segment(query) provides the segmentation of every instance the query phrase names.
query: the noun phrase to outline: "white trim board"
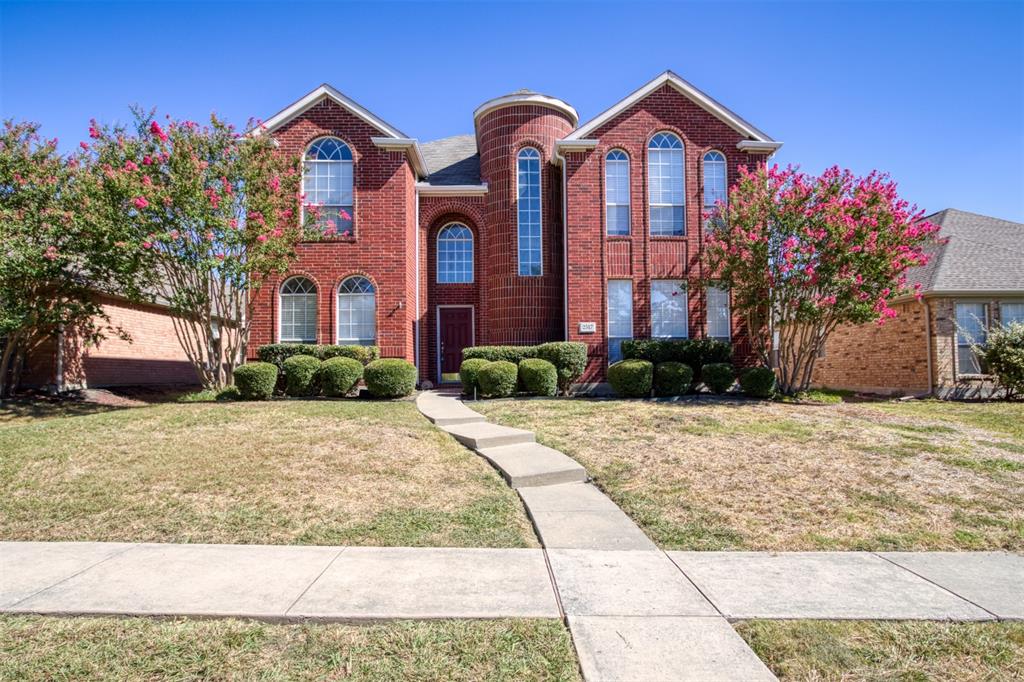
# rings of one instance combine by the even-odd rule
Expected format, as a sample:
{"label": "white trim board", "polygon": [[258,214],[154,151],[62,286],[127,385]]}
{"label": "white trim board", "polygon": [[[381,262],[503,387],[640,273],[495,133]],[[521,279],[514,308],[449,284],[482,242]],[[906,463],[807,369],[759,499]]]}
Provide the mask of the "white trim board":
{"label": "white trim board", "polygon": [[409,137],[330,85],[325,83],[263,122],[262,126],[256,128],[253,133],[258,135],[261,130],[272,131],[311,108],[325,98],[330,99],[370,125],[392,138],[407,138]]}
{"label": "white trim board", "polygon": [[661,74],[594,118],[578,128],[565,138],[565,142],[584,139],[605,124],[635,104],[665,85],[669,85],[738,132],[757,142],[780,144],[733,112],[674,73],[669,70]]}

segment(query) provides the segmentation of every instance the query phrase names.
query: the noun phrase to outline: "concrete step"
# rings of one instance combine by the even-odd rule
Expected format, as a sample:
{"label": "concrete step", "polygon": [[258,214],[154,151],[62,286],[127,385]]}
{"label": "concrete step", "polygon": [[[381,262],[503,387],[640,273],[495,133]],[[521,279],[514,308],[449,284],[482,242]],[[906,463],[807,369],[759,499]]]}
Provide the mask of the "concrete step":
{"label": "concrete step", "polygon": [[518,444],[531,443],[535,440],[534,433],[530,431],[497,425],[483,422],[443,426],[442,428],[453,436],[461,443],[477,451],[484,449]]}
{"label": "concrete step", "polygon": [[416,398],[416,405],[421,413],[437,426],[444,426],[484,422],[485,418],[469,408],[454,396],[443,395],[432,392],[423,392]]}
{"label": "concrete step", "polygon": [[553,512],[576,512],[580,511],[599,512],[615,512],[620,510],[616,504],[593,485],[586,483],[567,483],[565,484],[520,489],[519,494],[530,513]]}
{"label": "concrete step", "polygon": [[512,488],[519,488],[581,482],[587,479],[586,470],[577,462],[559,451],[534,442],[528,443],[479,449],[478,452],[494,464],[501,472]]}

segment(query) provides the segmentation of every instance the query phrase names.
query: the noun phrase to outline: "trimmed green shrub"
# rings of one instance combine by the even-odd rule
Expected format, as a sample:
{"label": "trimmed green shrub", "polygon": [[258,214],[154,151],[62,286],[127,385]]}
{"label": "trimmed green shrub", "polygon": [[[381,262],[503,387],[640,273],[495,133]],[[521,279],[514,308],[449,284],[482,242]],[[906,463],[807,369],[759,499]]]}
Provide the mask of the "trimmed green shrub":
{"label": "trimmed green shrub", "polygon": [[774,371],[770,368],[766,367],[753,367],[743,372],[739,378],[739,384],[743,393],[749,396],[759,398],[770,398],[774,393],[776,378]]}
{"label": "trimmed green shrub", "polygon": [[519,384],[526,393],[539,396],[553,396],[557,394],[559,379],[558,372],[554,364],[546,360],[538,358],[527,358],[520,362],[518,368]]}
{"label": "trimmed green shrub", "polygon": [[497,361],[505,361],[518,364],[522,359],[536,357],[536,346],[475,346],[463,349],[463,360],[472,359],[484,359],[492,362]]}
{"label": "trimmed green shrub", "polygon": [[479,370],[478,377],[482,397],[508,397],[514,395],[517,386],[518,368],[513,362],[500,360],[489,363]]}
{"label": "trimmed green shrub", "polygon": [[374,360],[364,368],[364,379],[371,396],[378,398],[397,398],[409,395],[414,391],[417,378],[417,371],[413,364],[403,359],[395,358]]}
{"label": "trimmed green shrub", "polygon": [[297,355],[308,355],[324,361],[334,357],[348,357],[358,360],[364,365],[379,358],[380,354],[379,347],[375,346],[315,344],[284,343],[282,344],[267,344],[259,347],[257,354],[261,361],[271,363],[281,368],[287,358]]}
{"label": "trimmed green shrub", "polygon": [[655,395],[661,397],[679,396],[687,393],[690,389],[693,382],[693,370],[689,366],[679,362],[667,361],[655,365],[653,382]]}
{"label": "trimmed green shrub", "polygon": [[242,399],[249,400],[266,400],[272,396],[278,375],[278,369],[275,365],[264,362],[250,362],[236,368],[233,373],[234,382]]}
{"label": "trimmed green shrub", "polygon": [[470,358],[462,361],[459,373],[462,386],[462,390],[464,394],[472,396],[475,390],[479,393],[480,387],[478,377],[479,371],[492,361],[481,358]]}
{"label": "trimmed green shrub", "polygon": [[725,393],[733,385],[735,377],[733,367],[727,363],[712,363],[704,366],[701,375],[703,382],[710,392],[717,394]]}
{"label": "trimmed green shrub", "polygon": [[612,364],[608,370],[608,380],[615,392],[622,397],[648,397],[651,393],[653,378],[653,364],[647,360],[629,359]]}
{"label": "trimmed green shrub", "polygon": [[312,355],[294,355],[284,360],[282,367],[287,395],[297,397],[315,395],[319,393],[319,373],[322,362]]}
{"label": "trimmed green shrub", "polygon": [[343,397],[349,393],[363,376],[364,368],[362,363],[355,359],[348,357],[333,357],[323,362],[320,371],[320,381],[324,395],[334,397]]}
{"label": "trimmed green shrub", "polygon": [[536,347],[536,357],[547,361],[556,367],[557,375],[557,387],[564,394],[568,394],[571,387],[582,375],[587,365],[587,347],[585,343],[568,341],[544,343]]}
{"label": "trimmed green shrub", "polygon": [[732,347],[729,343],[712,339],[632,339],[621,342],[624,359],[642,359],[656,364],[669,361],[680,362],[694,369],[694,381],[701,381],[701,369],[707,364],[729,363],[732,357]]}
{"label": "trimmed green shrub", "polygon": [[1024,322],[1014,322],[1004,326],[995,326],[989,331],[985,346],[977,349],[988,371],[996,376],[1000,387],[1004,389],[1007,400],[1024,396]]}

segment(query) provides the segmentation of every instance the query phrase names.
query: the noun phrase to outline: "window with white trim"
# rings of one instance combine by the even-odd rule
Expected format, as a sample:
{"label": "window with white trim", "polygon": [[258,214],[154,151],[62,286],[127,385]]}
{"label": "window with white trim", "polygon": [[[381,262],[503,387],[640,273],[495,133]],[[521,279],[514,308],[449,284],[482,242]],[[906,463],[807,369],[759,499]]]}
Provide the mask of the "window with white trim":
{"label": "window with white trim", "polygon": [[374,285],[364,276],[352,276],[342,282],[338,290],[338,320],[337,343],[341,345],[374,345],[376,341],[376,302]]}
{"label": "window with white trim", "polygon": [[707,307],[707,337],[728,342],[731,340],[731,322],[729,292],[728,288],[714,287],[708,287],[706,291]]}
{"label": "window with white trim", "polygon": [[648,144],[648,168],[650,227],[650,233],[654,236],[680,236],[685,234],[685,182],[684,147],[680,138],[671,133],[663,132],[654,136]]}
{"label": "window with white trim", "polygon": [[982,303],[955,303],[955,312],[957,331],[957,374],[978,374],[982,372],[980,360],[973,348],[974,345],[984,345],[987,339],[987,328],[986,305]]}
{"label": "window with white trim", "polygon": [[705,229],[713,229],[721,220],[716,216],[721,209],[719,203],[723,205],[727,200],[727,179],[726,160],[723,154],[715,149],[704,154],[702,161],[703,168],[704,200],[704,213],[713,216],[705,221]]}
{"label": "window with white trim", "polygon": [[608,280],[607,286],[608,328],[608,351],[610,364],[623,359],[621,348],[622,341],[633,338],[633,313],[632,280]]}
{"label": "window with white trim", "polygon": [[1024,302],[1002,302],[1000,305],[1000,321],[1003,326],[1008,326],[1013,323],[1024,323]]}
{"label": "window with white trim", "polygon": [[651,337],[656,338],[687,338],[688,334],[687,298],[686,282],[682,280],[651,280],[651,308],[652,330]]}
{"label": "window with white trim", "polygon": [[280,288],[280,318],[279,341],[284,342],[296,342],[315,343],[317,339],[317,290],[315,284],[306,277],[294,276],[283,282]]}
{"label": "window with white trim", "polygon": [[354,224],[353,215],[354,207],[353,180],[354,168],[352,151],[346,143],[334,137],[324,137],[313,141],[307,149],[303,159],[303,190],[306,205],[318,206],[319,216],[319,225],[326,235],[349,236],[353,234]]}
{"label": "window with white trim", "polygon": [[630,168],[629,157],[624,151],[616,149],[611,151],[606,155],[605,178],[606,200],[606,229],[608,235],[630,235]]}
{"label": "window with white trim", "polygon": [[439,232],[437,238],[437,283],[472,283],[474,279],[473,250],[473,234],[467,226],[459,223],[453,223],[442,228]]}
{"label": "window with white trim", "polygon": [[537,149],[526,147],[519,152],[517,158],[517,195],[518,275],[523,276],[542,276],[542,233],[541,210],[541,156]]}

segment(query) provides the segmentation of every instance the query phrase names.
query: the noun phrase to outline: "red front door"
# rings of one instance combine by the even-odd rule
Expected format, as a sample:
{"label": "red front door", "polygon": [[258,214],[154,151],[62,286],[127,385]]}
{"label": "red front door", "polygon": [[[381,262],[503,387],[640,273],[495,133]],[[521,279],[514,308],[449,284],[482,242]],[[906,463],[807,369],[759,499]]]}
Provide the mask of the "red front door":
{"label": "red front door", "polygon": [[439,319],[439,345],[441,382],[458,381],[457,376],[462,359],[462,349],[473,345],[473,309],[469,307],[439,307],[438,311]]}

